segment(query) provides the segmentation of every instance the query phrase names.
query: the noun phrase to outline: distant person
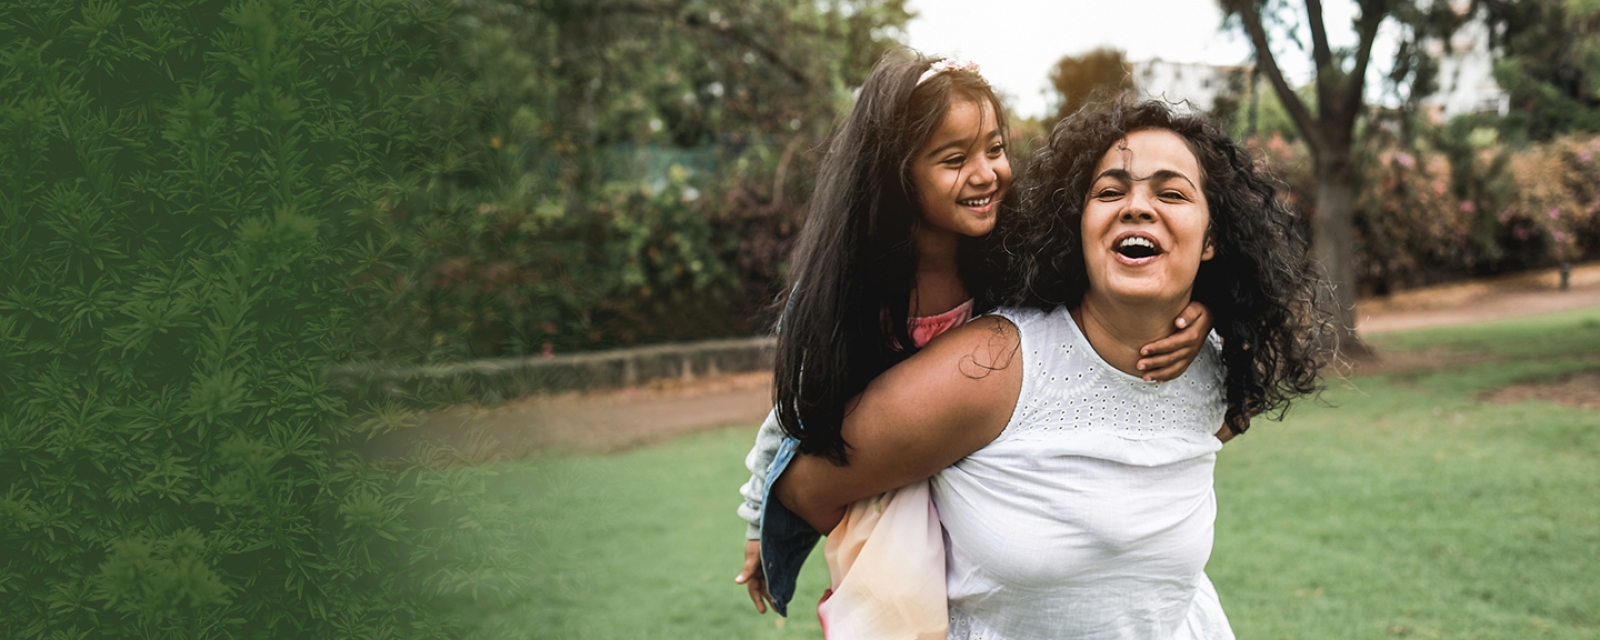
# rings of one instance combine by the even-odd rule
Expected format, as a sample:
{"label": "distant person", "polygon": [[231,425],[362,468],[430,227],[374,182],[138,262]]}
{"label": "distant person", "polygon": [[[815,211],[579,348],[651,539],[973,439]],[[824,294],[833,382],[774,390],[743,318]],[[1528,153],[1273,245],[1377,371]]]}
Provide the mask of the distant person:
{"label": "distant person", "polygon": [[[842,437],[850,443],[848,466],[820,455],[798,455],[774,481],[773,496],[820,531],[831,531],[861,497],[929,479],[944,537],[950,639],[1229,639],[1234,635],[1204,570],[1211,551],[1216,508],[1212,482],[1216,454],[1229,431],[1244,431],[1252,415],[1286,409],[1292,399],[1317,389],[1318,335],[1330,324],[1318,300],[1307,240],[1245,151],[1200,117],[1174,114],[1165,103],[1118,103],[1086,108],[1058,125],[1031,166],[1019,214],[995,233],[1017,258],[1011,269],[1018,304],[951,330],[871,382],[843,418]],[[1183,375],[1159,386],[1140,378],[1140,346],[1167,333],[1169,320],[1197,300],[1214,312],[1218,332]]]}
{"label": "distant person", "polygon": [[[749,523],[744,566],[736,581],[746,585],[758,612],[769,602],[784,614],[800,565],[820,535],[814,531],[784,529],[791,537],[760,552],[768,467],[778,458],[780,466],[796,451],[843,462],[852,454],[840,431],[851,398],[861,393],[874,377],[920,350],[930,339],[991,307],[997,284],[988,265],[1003,263],[999,248],[981,241],[1008,212],[1012,173],[1007,155],[1007,130],[1002,105],[974,64],[899,51],[885,55],[868,76],[852,109],[834,134],[819,175],[789,277],[789,291],[779,323],[773,414],[766,420],[746,461],[753,477],[740,489],[746,500],[738,511]],[[919,622],[893,624],[945,628],[942,542],[924,481],[861,493],[854,526],[831,537],[827,549],[835,597],[820,609],[825,623],[843,631],[857,614],[874,610],[855,598],[900,592],[900,587],[921,585],[922,593],[907,597]],[[1146,380],[1169,380],[1178,376],[1198,354],[1212,325],[1204,307],[1198,303],[1160,320],[1180,330],[1153,336],[1138,366]],[[869,541],[880,515],[921,539]],[[856,564],[881,568],[851,573]]]}

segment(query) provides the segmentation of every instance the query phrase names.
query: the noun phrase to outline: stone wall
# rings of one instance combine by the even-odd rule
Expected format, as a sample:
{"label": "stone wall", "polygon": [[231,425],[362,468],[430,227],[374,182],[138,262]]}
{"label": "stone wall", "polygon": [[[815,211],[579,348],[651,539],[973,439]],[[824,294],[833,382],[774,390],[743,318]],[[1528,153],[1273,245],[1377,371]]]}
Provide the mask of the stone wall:
{"label": "stone wall", "polygon": [[350,393],[353,399],[396,401],[406,405],[476,402],[492,404],[541,392],[583,391],[625,388],[664,379],[692,379],[697,377],[771,370],[775,340],[770,337],[714,340],[545,357],[536,356],[482,360],[464,363],[389,370],[367,365],[342,365],[329,371],[330,382]]}

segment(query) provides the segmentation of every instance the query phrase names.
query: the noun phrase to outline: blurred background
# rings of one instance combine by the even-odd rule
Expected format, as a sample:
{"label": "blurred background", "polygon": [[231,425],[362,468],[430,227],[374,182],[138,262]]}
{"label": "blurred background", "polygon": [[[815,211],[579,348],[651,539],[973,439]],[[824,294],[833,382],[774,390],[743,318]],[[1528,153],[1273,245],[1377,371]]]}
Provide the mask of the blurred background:
{"label": "blurred background", "polygon": [[538,432],[553,413],[484,414],[479,405],[505,402],[463,382],[358,394],[328,372],[412,370],[771,334],[772,311],[829,133],[876,59],[898,46],[975,59],[1009,103],[1013,162],[1024,166],[1039,138],[1092,95],[1128,94],[1182,102],[1213,117],[1283,180],[1345,305],[1350,345],[1429,365],[1371,370],[1331,394],[1347,411],[1318,407],[1276,439],[1230,447],[1217,480],[1225,506],[1213,573],[1243,637],[1598,637],[1592,569],[1597,556],[1595,413],[1528,392],[1496,405],[1489,396],[1511,384],[1591,388],[1600,321],[1591,310],[1509,325],[1355,340],[1355,307],[1429,286],[1535,274],[1563,290],[1600,252],[1600,3],[1593,0],[1169,0],[1050,2],[687,0],[15,0],[0,6],[0,550],[0,636],[23,638],[819,637],[814,621],[755,616],[734,584],[742,526],[731,514],[754,421],[676,441],[634,435],[577,450],[505,453],[506,424]]}

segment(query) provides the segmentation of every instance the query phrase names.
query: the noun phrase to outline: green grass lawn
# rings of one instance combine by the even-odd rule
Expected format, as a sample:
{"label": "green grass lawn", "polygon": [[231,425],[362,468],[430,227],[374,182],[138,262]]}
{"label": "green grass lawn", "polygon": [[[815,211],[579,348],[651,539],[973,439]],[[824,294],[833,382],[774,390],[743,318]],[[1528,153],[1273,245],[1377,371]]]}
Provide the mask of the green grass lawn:
{"label": "green grass lawn", "polygon": [[[1239,638],[1600,638],[1600,413],[1534,401],[1506,406],[1478,399],[1481,392],[1520,380],[1550,378],[1581,368],[1600,368],[1600,308],[1528,320],[1390,335],[1373,341],[1380,350],[1429,349],[1480,355],[1481,363],[1439,370],[1331,381],[1323,403],[1303,403],[1282,423],[1263,421],[1220,453],[1216,481],[1220,507],[1210,572]],[[740,565],[743,525],[733,512],[754,427],[699,434],[647,449],[609,456],[549,456],[505,465],[490,490],[509,505],[519,539],[532,558],[525,589],[511,610],[483,616],[486,626],[526,638],[821,638],[812,605],[827,581],[820,555],[807,567],[790,620],[757,615],[733,578]]]}

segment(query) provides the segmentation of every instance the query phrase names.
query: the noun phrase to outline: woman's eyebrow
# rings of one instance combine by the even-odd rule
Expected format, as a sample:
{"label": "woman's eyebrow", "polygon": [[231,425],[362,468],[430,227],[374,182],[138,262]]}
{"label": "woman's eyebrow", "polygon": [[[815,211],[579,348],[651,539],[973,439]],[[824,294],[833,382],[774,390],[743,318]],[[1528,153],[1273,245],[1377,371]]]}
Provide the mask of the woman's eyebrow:
{"label": "woman's eyebrow", "polygon": [[1184,174],[1178,171],[1167,169],[1158,170],[1150,175],[1143,177],[1134,177],[1130,172],[1121,168],[1113,168],[1103,171],[1095,177],[1095,181],[1107,177],[1130,182],[1153,181],[1160,182],[1175,179],[1181,179],[1194,187],[1195,183]]}

